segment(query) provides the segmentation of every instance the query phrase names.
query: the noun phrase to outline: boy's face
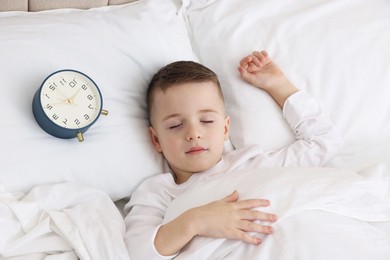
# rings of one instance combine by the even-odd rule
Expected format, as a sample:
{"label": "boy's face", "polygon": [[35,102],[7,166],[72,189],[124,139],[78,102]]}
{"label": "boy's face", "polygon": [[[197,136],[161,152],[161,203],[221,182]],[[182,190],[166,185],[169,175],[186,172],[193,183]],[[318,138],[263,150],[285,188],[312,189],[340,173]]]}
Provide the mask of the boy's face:
{"label": "boy's face", "polygon": [[168,162],[176,177],[176,183],[184,183],[193,173],[204,171],[214,166],[221,158],[224,147],[224,141],[228,139],[229,135],[229,117],[225,116],[224,103],[218,92],[217,87],[211,82],[203,82],[201,83],[188,83],[171,87],[165,93],[158,89],[154,95],[154,99],[151,110],[152,115],[151,120],[153,126],[150,129],[153,145],[158,152],[162,152]]}

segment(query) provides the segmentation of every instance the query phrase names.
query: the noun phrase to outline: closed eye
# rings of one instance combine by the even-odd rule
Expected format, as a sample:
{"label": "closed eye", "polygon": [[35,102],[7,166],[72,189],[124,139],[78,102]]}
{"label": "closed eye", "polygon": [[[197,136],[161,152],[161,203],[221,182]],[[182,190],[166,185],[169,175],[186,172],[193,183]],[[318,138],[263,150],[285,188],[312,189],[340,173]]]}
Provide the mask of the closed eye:
{"label": "closed eye", "polygon": [[174,129],[179,127],[183,125],[182,123],[178,124],[168,127],[170,128],[168,129]]}
{"label": "closed eye", "polygon": [[207,124],[215,122],[212,120],[202,120],[201,122]]}

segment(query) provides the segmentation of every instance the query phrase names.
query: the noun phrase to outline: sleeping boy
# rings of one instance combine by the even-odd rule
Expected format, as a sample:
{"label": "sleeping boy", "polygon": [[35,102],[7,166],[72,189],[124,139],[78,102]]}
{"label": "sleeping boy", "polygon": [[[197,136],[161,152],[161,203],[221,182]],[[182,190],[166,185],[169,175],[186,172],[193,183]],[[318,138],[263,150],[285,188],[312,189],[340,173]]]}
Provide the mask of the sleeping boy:
{"label": "sleeping boy", "polygon": [[270,202],[263,198],[257,198],[240,200],[238,192],[233,190],[223,198],[201,206],[189,209],[171,221],[164,223],[165,214],[170,203],[182,194],[202,176],[262,167],[303,166],[322,166],[337,153],[342,144],[342,140],[334,125],[321,111],[318,104],[305,92],[296,88],[286,77],[265,51],[256,51],[240,60],[238,69],[241,78],[254,86],[267,92],[282,109],[283,115],[290,126],[296,139],[292,144],[278,151],[266,152],[256,145],[224,153],[224,142],[228,140],[230,119],[225,110],[223,94],[216,74],[205,66],[191,61],[178,61],[161,68],[152,78],[147,95],[151,140],[156,151],[163,154],[168,166],[165,173],[154,176],[144,181],[133,194],[125,209],[128,213],[125,219],[127,229],[125,238],[131,259],[172,259],[197,236],[238,240],[258,246],[263,241],[255,234],[273,234],[272,224],[277,220],[276,214],[261,212],[258,208],[270,206]]}

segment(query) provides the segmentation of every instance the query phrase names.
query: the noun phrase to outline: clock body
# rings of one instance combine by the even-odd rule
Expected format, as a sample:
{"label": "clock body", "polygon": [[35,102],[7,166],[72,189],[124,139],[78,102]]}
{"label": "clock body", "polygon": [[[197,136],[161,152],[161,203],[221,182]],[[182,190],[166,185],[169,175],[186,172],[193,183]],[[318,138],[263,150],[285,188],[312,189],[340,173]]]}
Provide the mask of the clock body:
{"label": "clock body", "polygon": [[35,119],[42,129],[53,136],[66,139],[76,137],[88,130],[89,127],[94,124],[101,114],[103,102],[101,93],[98,87],[92,79],[85,74],[75,70],[68,69],[57,71],[49,75],[43,82],[40,87],[36,92],[33,98],[32,108]]}

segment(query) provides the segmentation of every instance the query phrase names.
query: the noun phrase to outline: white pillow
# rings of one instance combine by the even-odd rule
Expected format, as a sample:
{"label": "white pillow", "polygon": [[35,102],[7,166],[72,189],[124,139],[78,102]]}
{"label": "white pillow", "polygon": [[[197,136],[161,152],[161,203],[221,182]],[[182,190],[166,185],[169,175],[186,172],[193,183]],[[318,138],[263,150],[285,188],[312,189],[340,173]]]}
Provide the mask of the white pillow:
{"label": "white pillow", "polygon": [[[115,200],[129,195],[144,178],[162,171],[162,158],[151,146],[147,130],[148,123],[146,109],[145,95],[147,86],[153,74],[163,65],[180,59],[191,60],[195,58],[192,51],[184,21],[177,14],[177,7],[173,0],[144,0],[131,4],[86,10],[71,9],[30,13],[18,12],[0,13],[0,23],[1,119],[0,136],[2,136],[1,147],[0,180],[8,191],[29,191],[33,186],[69,180],[80,182],[105,191]],[[32,114],[32,97],[47,75],[61,69],[74,69],[83,72],[92,78],[100,88],[103,98],[103,107],[109,111],[108,117],[102,116],[84,135],[85,140],[82,144],[75,139],[60,139],[50,136],[39,127]]]}
{"label": "white pillow", "polygon": [[191,31],[193,47],[201,62],[218,73],[224,90],[232,123],[231,130],[231,141],[236,148],[256,143],[263,145],[265,149],[274,150],[286,145],[294,139],[282,116],[279,108],[267,94],[243,82],[236,68],[240,59],[255,50],[265,49],[293,83],[299,88],[311,93],[319,102],[325,113],[331,118],[345,138],[344,154],[348,155],[362,149],[381,144],[387,141],[390,145],[390,73],[388,63],[390,59],[390,40],[388,12],[389,2],[376,0],[372,1],[355,0],[335,1],[300,1],[230,0],[198,1],[184,0],[184,8]]}

